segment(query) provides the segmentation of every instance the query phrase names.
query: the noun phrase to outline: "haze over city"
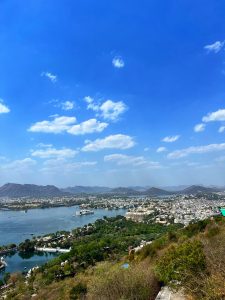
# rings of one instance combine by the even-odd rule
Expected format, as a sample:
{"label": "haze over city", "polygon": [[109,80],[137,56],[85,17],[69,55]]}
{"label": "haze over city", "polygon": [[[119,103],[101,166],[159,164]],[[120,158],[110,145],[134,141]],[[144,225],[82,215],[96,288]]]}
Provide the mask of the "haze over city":
{"label": "haze over city", "polygon": [[0,13],[0,40],[1,44],[0,57],[0,125],[1,129],[0,148],[0,185],[10,182],[42,184],[52,184],[62,187],[74,185],[131,186],[135,185],[160,186],[201,184],[208,185],[225,185],[225,91],[224,87],[225,75],[225,52],[224,3],[211,1],[171,1],[166,4],[159,1],[109,1],[73,1],[67,6],[61,1],[2,1]]}

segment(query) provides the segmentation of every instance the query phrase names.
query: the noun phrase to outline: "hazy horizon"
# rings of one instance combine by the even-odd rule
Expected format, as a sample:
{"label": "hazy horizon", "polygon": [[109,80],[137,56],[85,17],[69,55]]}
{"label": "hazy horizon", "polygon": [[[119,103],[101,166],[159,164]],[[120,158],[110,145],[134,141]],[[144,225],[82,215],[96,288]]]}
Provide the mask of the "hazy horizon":
{"label": "hazy horizon", "polygon": [[[174,185],[165,186],[161,185],[154,185],[156,186],[148,185],[128,185],[124,186],[116,185],[118,186],[100,185],[80,185],[76,184],[68,186],[63,186],[51,184],[45,183],[47,184],[40,184],[40,186],[44,186],[53,185],[60,189],[70,188],[77,187],[84,187],[84,188],[88,187],[93,188],[97,187],[114,189],[115,188],[132,188],[130,189],[141,188],[146,189],[154,187],[154,188],[167,189],[175,190],[176,188],[179,189],[184,189],[187,187],[193,186],[197,186],[212,187],[223,188],[225,185],[217,185],[209,184],[211,185],[206,185],[199,183],[188,184]],[[35,183],[23,182],[25,183],[11,182],[6,182],[0,186],[1,187],[8,184],[12,184],[31,185],[39,185]]]}

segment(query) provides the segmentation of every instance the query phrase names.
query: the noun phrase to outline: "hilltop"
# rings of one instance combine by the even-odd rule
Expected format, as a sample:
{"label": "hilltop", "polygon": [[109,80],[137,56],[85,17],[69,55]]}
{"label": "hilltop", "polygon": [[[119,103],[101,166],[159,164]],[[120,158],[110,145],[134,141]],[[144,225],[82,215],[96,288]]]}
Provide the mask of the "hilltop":
{"label": "hilltop", "polygon": [[189,194],[206,193],[213,193],[221,191],[221,188],[211,187],[207,187],[195,185],[191,185],[193,186],[188,187],[181,191],[184,194]]}
{"label": "hilltop", "polygon": [[58,197],[66,195],[68,195],[68,193],[62,191],[53,185],[49,185],[43,186],[31,184],[22,184],[8,183],[0,187],[0,197],[51,197]]}
{"label": "hilltop", "polygon": [[149,196],[162,196],[174,194],[174,192],[172,192],[161,189],[153,187],[143,192],[144,193]]}

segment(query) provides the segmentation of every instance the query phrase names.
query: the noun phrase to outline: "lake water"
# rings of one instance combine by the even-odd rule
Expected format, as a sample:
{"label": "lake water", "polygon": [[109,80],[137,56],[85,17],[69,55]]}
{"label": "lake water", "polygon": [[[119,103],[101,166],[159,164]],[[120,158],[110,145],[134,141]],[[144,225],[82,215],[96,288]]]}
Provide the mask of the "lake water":
{"label": "lake water", "polygon": [[77,227],[81,227],[88,223],[92,223],[96,220],[102,218],[106,216],[110,217],[118,215],[125,215],[126,210],[122,209],[116,210],[112,210],[98,209],[94,210],[94,214],[81,216],[75,216],[76,211],[79,211],[79,206],[73,206],[71,207],[63,207],[40,209],[32,209],[27,211],[27,214],[23,211],[0,211],[0,245],[6,245],[12,243],[18,244],[28,238],[31,239],[33,235],[37,236],[55,232],[59,230],[70,230]]}
{"label": "lake water", "polygon": [[20,257],[18,253],[15,253],[15,254],[11,256],[7,256],[4,258],[7,263],[7,267],[3,270],[0,271],[0,278],[1,280],[4,276],[5,272],[10,272],[10,273],[27,271],[32,268],[36,266],[41,266],[58,255],[54,254],[46,253],[41,253],[37,256],[36,254],[29,258],[24,258]]}
{"label": "lake water", "polygon": [[[61,230],[70,230],[77,227],[81,227],[88,223],[92,223],[104,216],[112,217],[118,215],[125,215],[126,210],[122,209],[116,210],[112,210],[96,209],[92,215],[77,216],[75,215],[76,211],[79,211],[79,206],[73,206],[71,207],[63,207],[40,209],[36,209],[28,210],[27,213],[20,211],[0,211],[0,245],[6,245],[12,243],[18,244],[28,238],[30,239],[34,236],[43,235]],[[5,259],[8,265],[5,270],[5,272],[10,272],[23,271],[25,266],[28,270],[29,269],[37,265],[41,265],[54,257],[54,254],[35,255],[28,259],[22,258],[16,253],[15,255],[6,257]],[[2,275],[3,271],[0,276]]]}

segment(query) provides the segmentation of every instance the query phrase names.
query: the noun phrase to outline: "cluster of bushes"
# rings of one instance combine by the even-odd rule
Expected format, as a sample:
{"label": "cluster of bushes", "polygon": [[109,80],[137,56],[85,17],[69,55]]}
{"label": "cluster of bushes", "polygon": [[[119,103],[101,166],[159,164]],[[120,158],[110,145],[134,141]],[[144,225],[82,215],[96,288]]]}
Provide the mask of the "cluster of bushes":
{"label": "cluster of bushes", "polygon": [[182,285],[187,282],[189,277],[197,276],[206,270],[206,260],[205,255],[203,250],[203,246],[201,242],[197,240],[188,241],[179,245],[171,245],[168,249],[165,254],[161,256],[157,263],[155,268],[155,272],[160,281],[167,285],[171,285],[173,286],[177,284]]}
{"label": "cluster of bushes", "polygon": [[8,251],[12,251],[16,249],[17,245],[16,247],[16,244],[13,243],[13,244],[6,245],[0,246],[0,252]]}
{"label": "cluster of bushes", "polygon": [[155,249],[154,255],[156,258],[154,272],[157,278],[161,283],[169,286],[175,289],[179,289],[183,288],[186,294],[191,295],[194,299],[217,300],[225,299],[225,271],[224,267],[225,247],[225,221],[220,217],[218,217],[213,220],[207,220],[198,222],[190,225],[174,234],[169,234],[161,240],[161,246],[164,240],[164,248],[154,243],[143,250],[142,256],[148,253],[151,255]]}
{"label": "cluster of bushes", "polygon": [[35,245],[35,241],[34,240],[26,239],[24,242],[20,243],[18,248],[20,252],[34,252],[35,248],[34,249]]}

